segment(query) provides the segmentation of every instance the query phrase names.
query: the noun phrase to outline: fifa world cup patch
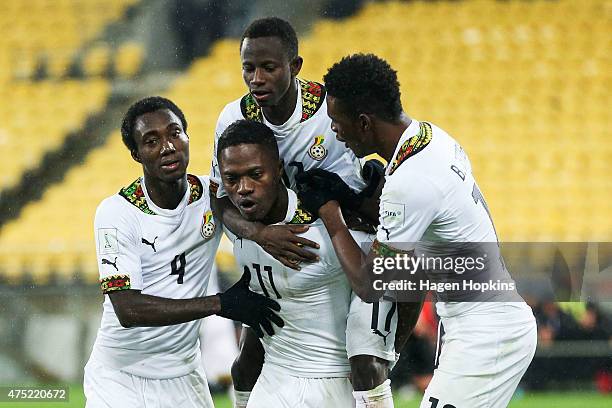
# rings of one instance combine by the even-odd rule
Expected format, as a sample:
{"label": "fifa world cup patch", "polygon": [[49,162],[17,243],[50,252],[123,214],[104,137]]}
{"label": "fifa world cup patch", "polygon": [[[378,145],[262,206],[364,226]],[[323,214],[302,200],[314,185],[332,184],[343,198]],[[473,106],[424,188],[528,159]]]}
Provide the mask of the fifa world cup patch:
{"label": "fifa world cup patch", "polygon": [[213,215],[211,210],[209,210],[204,214],[200,231],[202,237],[206,240],[208,240],[214,235],[216,228]]}
{"label": "fifa world cup patch", "polygon": [[100,280],[101,288],[103,295],[114,291],[130,289],[130,279],[129,275],[113,275],[107,277]]}
{"label": "fifa world cup patch", "polygon": [[115,254],[119,253],[119,245],[117,235],[117,228],[98,228],[98,241],[99,251],[100,255]]}
{"label": "fifa world cup patch", "polygon": [[386,227],[396,227],[404,225],[405,215],[405,205],[400,203],[395,203],[383,201],[381,200],[380,206],[381,210],[382,225]]}
{"label": "fifa world cup patch", "polygon": [[310,147],[308,151],[308,155],[313,159],[318,161],[322,161],[326,157],[328,152],[323,145],[325,138],[321,135],[314,138],[314,143]]}
{"label": "fifa world cup patch", "polygon": [[431,142],[432,136],[432,128],[430,124],[425,122],[420,122],[420,128],[418,134],[406,140],[399,150],[391,165],[389,175],[391,175],[404,161],[420,152]]}

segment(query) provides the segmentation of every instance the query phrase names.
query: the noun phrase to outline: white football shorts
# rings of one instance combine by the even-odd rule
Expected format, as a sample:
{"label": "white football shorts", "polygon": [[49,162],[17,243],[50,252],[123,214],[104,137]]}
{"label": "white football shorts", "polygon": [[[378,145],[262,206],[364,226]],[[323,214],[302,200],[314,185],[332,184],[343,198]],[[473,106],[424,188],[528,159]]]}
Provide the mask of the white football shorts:
{"label": "white football shorts", "polygon": [[395,363],[396,357],[394,343],[398,320],[397,303],[391,298],[385,296],[378,302],[369,304],[363,301],[356,295],[352,292],[351,302],[349,312],[347,319],[346,340],[346,346],[348,357],[350,358],[357,355],[371,355]]}
{"label": "white football shorts", "polygon": [[86,399],[86,408],[214,408],[208,384],[202,367],[184,376],[167,379],[150,379],[137,376],[115,369],[107,367],[94,360],[90,360],[84,368],[84,391]]}
{"label": "white football shorts", "polygon": [[250,395],[247,408],[350,408],[355,406],[355,401],[352,394],[353,389],[348,377],[332,378],[313,378],[295,377],[269,364],[264,364],[261,373]]}
{"label": "white football shorts", "polygon": [[535,353],[537,342],[537,328],[531,309],[525,303],[513,303],[501,304],[489,303],[480,314],[442,318],[439,333],[436,367],[433,377],[425,392],[420,408],[498,408],[507,407],[521,378],[527,369]]}

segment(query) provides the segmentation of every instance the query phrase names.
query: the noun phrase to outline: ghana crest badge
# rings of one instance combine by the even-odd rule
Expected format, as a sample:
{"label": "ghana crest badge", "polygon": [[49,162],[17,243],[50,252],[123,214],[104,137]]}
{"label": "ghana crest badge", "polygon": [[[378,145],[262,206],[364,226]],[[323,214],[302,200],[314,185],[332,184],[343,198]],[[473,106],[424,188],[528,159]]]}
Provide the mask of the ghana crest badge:
{"label": "ghana crest badge", "polygon": [[213,211],[209,210],[204,214],[201,229],[201,236],[206,240],[210,239],[214,234],[216,227],[213,216],[212,212]]}
{"label": "ghana crest badge", "polygon": [[323,136],[317,136],[314,138],[314,142],[310,147],[308,151],[308,155],[313,159],[319,161],[323,160],[326,156],[328,152],[323,145],[324,140],[325,140]]}

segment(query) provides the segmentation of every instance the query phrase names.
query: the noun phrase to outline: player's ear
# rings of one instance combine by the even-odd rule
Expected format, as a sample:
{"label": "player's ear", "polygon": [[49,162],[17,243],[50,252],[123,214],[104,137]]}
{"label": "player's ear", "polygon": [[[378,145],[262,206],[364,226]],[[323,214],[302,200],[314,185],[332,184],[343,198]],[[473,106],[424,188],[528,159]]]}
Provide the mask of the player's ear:
{"label": "player's ear", "polygon": [[290,64],[291,74],[293,76],[297,76],[301,70],[303,63],[303,58],[300,56],[298,56],[292,60]]}
{"label": "player's ear", "polygon": [[360,114],[359,117],[360,129],[364,132],[369,131],[373,128],[372,123],[372,119],[370,115],[364,114]]}
{"label": "player's ear", "polygon": [[139,163],[141,163],[141,160],[138,153],[136,149],[132,149],[130,152],[133,159],[134,160]]}

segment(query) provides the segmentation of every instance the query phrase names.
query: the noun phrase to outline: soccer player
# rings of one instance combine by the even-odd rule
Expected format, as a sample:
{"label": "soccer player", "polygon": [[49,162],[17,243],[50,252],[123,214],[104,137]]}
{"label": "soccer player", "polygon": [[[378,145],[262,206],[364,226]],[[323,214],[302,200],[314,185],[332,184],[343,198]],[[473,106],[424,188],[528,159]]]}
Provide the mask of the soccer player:
{"label": "soccer player", "polygon": [[[319,243],[318,261],[305,265],[300,272],[295,272],[268,254],[254,241],[232,236],[237,265],[251,276],[250,286],[257,292],[276,300],[281,306],[280,314],[286,324],[275,336],[262,338],[265,360],[261,373],[242,367],[242,373],[233,372],[237,383],[253,389],[247,397],[249,408],[286,407],[320,408],[353,407],[354,401],[349,376],[351,369],[347,354],[347,318],[352,293],[324,226],[316,217],[302,209],[294,192],[282,183],[282,167],[274,133],[265,125],[257,122],[241,120],[229,126],[218,141],[218,160],[223,185],[231,201],[246,219],[267,224],[310,225],[309,230],[304,233],[307,238]],[[244,328],[241,353],[262,358],[262,347],[250,329]],[[352,232],[360,242],[367,240],[367,234],[363,232]]]}
{"label": "soccer player", "polygon": [[[469,160],[460,145],[444,131],[432,124],[409,118],[402,110],[399,85],[395,71],[383,60],[374,55],[357,54],[344,58],[330,68],[324,79],[328,94],[328,110],[337,139],[344,142],[359,158],[376,152],[387,161],[386,179],[380,200],[380,221],[376,240],[363,262],[360,249],[343,222],[336,191],[344,188],[339,177],[320,171],[315,174],[304,174],[299,182],[300,198],[307,209],[317,212],[325,224],[342,265],[354,291],[364,299],[376,298],[379,294],[372,285],[374,277],[372,266],[378,257],[394,257],[398,254],[426,254],[429,247],[440,249],[440,243],[446,243],[446,250],[455,251],[469,243],[491,243],[497,248],[497,237],[489,211],[474,179]],[[506,407],[534,354],[536,346],[536,324],[531,310],[516,292],[473,297],[474,293],[457,291],[451,301],[443,296],[439,296],[436,308],[441,319],[439,344],[441,348],[433,378],[426,391],[421,404],[422,408],[447,407]],[[436,275],[436,271],[426,270],[425,275],[432,281],[460,282],[475,277],[472,273]],[[511,280],[501,257],[490,257],[487,272],[498,273],[507,281]]]}
{"label": "soccer player", "polygon": [[122,122],[122,137],[134,160],[142,165],[144,175],[100,203],[95,216],[95,234],[101,286],[105,299],[101,325],[89,360],[85,368],[84,389],[88,408],[148,407],[214,407],[201,365],[198,332],[201,318],[214,314],[248,324],[262,337],[262,326],[269,335],[273,333],[272,322],[282,327],[282,320],[272,311],[280,309],[276,302],[249,290],[246,276],[224,293],[204,297],[222,230],[210,209],[208,178],[187,174],[189,159],[189,139],[187,133],[187,122],[181,110],[172,101],[159,97],[150,97],[138,101],[129,108]]}
{"label": "soccer player", "polygon": [[[221,183],[219,167],[217,159],[218,139],[228,126],[237,120],[245,119],[265,124],[274,132],[283,165],[284,183],[290,188],[295,186],[295,175],[310,169],[322,168],[341,175],[351,189],[352,193],[361,191],[361,195],[351,194],[355,202],[367,202],[378,184],[378,179],[373,177],[368,187],[363,180],[359,161],[352,152],[335,140],[325,102],[326,90],[321,84],[298,78],[303,60],[298,54],[298,41],[295,31],[288,22],[278,18],[264,18],[251,23],[242,35],[240,51],[243,77],[249,92],[241,98],[230,103],[221,112],[216,127],[215,150],[211,172],[211,183],[218,183],[217,198],[212,198],[224,225],[237,236],[253,241],[289,268],[298,269],[303,265],[316,259],[316,255],[303,247],[317,248],[319,244],[299,234],[308,230],[308,225],[266,225],[262,222],[245,219],[229,200]],[[402,317],[393,301],[386,299],[374,304],[367,304],[352,295],[349,318],[349,333],[354,333],[347,341],[352,370],[352,383],[359,400],[369,400],[367,393],[384,395],[384,407],[392,407],[390,386],[387,380],[390,362],[394,364],[396,343],[399,350],[407,338],[400,330],[396,339],[396,329],[399,314],[400,326]],[[247,361],[248,353],[242,353],[236,364],[241,365],[258,363]]]}

